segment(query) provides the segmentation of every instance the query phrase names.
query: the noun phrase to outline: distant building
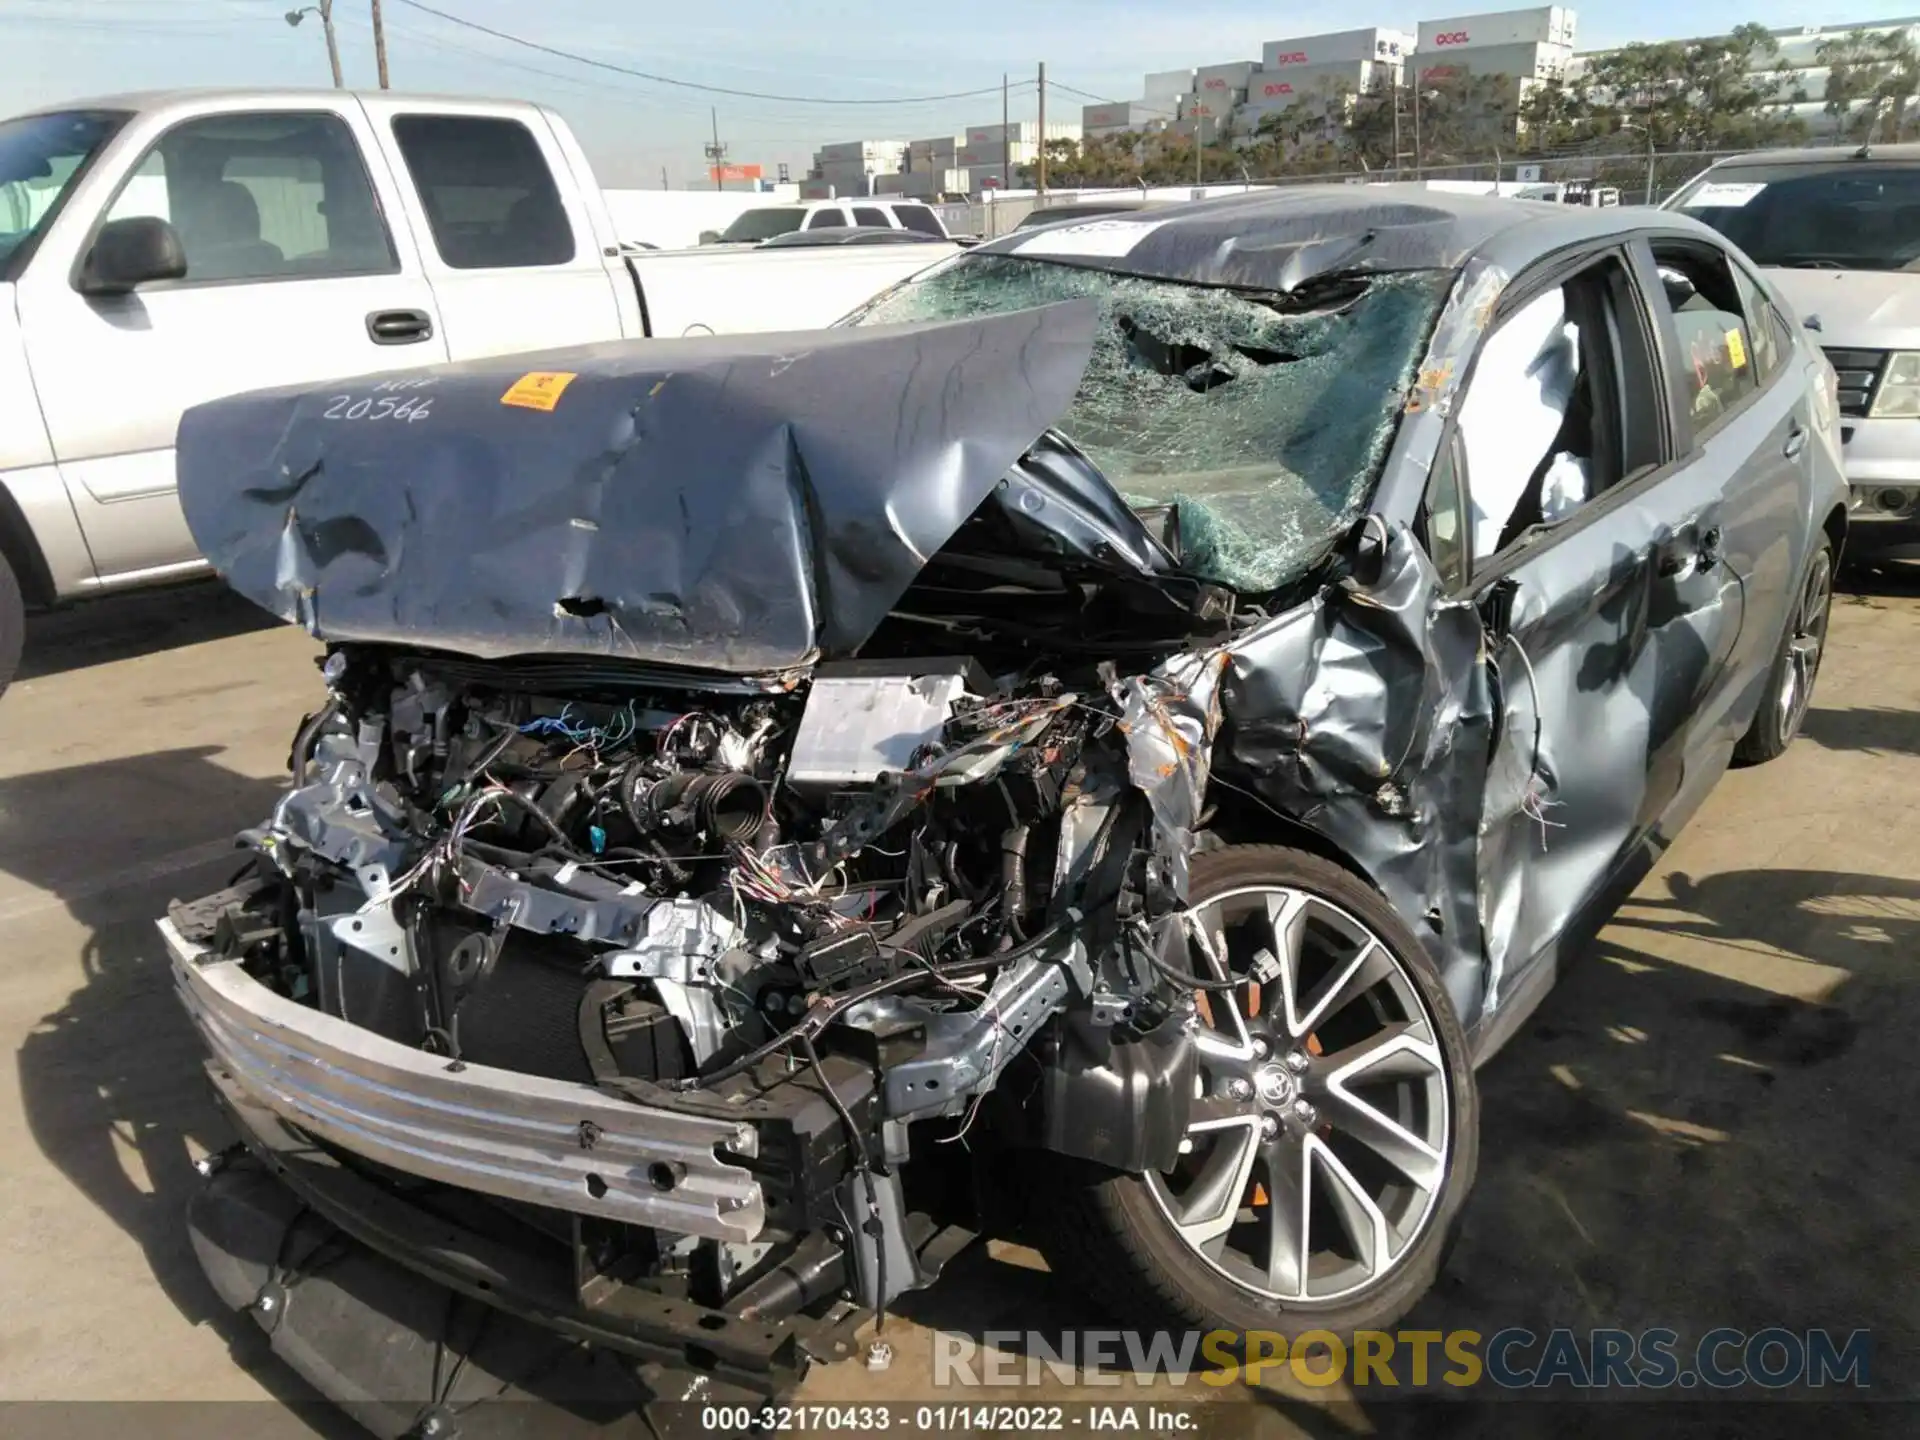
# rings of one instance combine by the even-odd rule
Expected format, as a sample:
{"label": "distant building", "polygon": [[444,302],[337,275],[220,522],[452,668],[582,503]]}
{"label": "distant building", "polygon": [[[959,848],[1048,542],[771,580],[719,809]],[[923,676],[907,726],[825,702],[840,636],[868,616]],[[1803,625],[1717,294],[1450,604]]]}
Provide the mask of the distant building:
{"label": "distant building", "polygon": [[[1575,53],[1577,14],[1560,5],[1423,20],[1412,30],[1376,27],[1266,41],[1258,56],[1146,74],[1140,98],[1087,103],[1075,124],[1048,124],[1048,137],[1093,139],[1166,131],[1251,144],[1263,120],[1314,102],[1330,136],[1337,133],[1347,111],[1328,98],[1391,87],[1409,115],[1433,87],[1462,76],[1504,76],[1511,89],[1487,100],[1511,112],[1538,86],[1576,77],[1603,52]],[[831,182],[839,193],[978,193],[994,185],[1016,183],[1019,169],[1037,158],[1038,136],[1032,121],[988,126],[923,142],[860,141],[822,147],[815,157],[814,180]],[[1758,70],[1782,70],[1773,83],[1777,104],[1820,134],[1838,123],[1824,113],[1827,71],[1817,58],[1821,43],[1846,36],[1909,31],[1920,41],[1920,16],[1898,19],[1773,30],[1780,53],[1757,63]]]}

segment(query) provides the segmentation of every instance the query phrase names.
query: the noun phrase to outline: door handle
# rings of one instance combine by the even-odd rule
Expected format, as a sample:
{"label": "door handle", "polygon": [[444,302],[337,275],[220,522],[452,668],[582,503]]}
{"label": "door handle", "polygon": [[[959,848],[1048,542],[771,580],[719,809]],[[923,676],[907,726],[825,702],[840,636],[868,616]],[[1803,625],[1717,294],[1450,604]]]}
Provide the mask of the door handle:
{"label": "door handle", "polygon": [[1808,432],[1804,426],[1795,421],[1790,429],[1783,445],[1783,455],[1790,459],[1796,458],[1804,448],[1808,437]]}
{"label": "door handle", "polygon": [[1712,526],[1703,531],[1691,529],[1662,544],[1657,553],[1657,573],[1664,579],[1683,579],[1718,563],[1722,557],[1724,538],[1719,526]]}
{"label": "door handle", "polygon": [[375,311],[366,317],[366,327],[369,338],[377,345],[397,345],[423,342],[431,338],[433,333],[432,319],[425,311],[409,310]]}

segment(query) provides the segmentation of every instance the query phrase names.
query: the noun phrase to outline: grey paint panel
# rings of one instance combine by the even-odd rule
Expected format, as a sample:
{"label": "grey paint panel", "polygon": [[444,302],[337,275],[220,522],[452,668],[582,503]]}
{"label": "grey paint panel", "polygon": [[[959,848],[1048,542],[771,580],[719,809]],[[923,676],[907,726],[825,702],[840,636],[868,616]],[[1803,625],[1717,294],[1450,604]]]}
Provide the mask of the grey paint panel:
{"label": "grey paint panel", "polygon": [[[189,410],[179,432],[180,499],[197,543],[233,586],[258,604],[329,639],[423,644],[482,657],[568,652],[746,673],[784,670],[860,644],[922,568],[1071,400],[1090,355],[1095,307],[1077,303],[947,324],[610,344],[446,366],[419,375],[245,395]],[[507,402],[511,389],[533,372],[564,376],[542,409]]]}

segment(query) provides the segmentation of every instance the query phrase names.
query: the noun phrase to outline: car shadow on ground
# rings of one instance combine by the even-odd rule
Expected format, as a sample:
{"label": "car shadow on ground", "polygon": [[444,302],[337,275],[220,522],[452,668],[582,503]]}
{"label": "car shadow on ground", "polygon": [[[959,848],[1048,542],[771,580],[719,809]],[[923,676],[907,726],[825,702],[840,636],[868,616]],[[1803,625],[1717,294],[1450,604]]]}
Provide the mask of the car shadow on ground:
{"label": "car shadow on ground", "polygon": [[[1482,1112],[1479,1175],[1442,1280],[1399,1327],[1404,1330],[1574,1329],[1586,1354],[1591,1329],[1671,1327],[1688,1347],[1713,1328],[1872,1331],[1872,1397],[1915,1399],[1910,1358],[1920,1342],[1920,1298],[1889,1276],[1911,1274],[1920,1257],[1910,1213],[1920,1179],[1920,1149],[1907,1141],[1920,1084],[1909,1057],[1920,1014],[1920,883],[1858,874],[1756,870],[1651,883],[1565,975],[1529,1024],[1479,1076]],[[901,1308],[919,1323],[981,1339],[988,1330],[1059,1332],[1129,1323],[1097,1312],[1045,1274],[975,1252]],[[1483,1386],[1431,1404],[1373,1385],[1356,1396],[1366,1431],[1380,1435],[1564,1435],[1587,1424],[1615,1432],[1625,1418],[1615,1407],[1533,1403]],[[1831,1406],[1752,1407],[1756,1391],[1702,1406],[1695,1391],[1669,1390],[1670,1403],[1632,1410],[1631,1433],[1769,1434],[1776,1428],[1848,1433],[1904,1426],[1908,1404],[1838,1414]],[[1259,1397],[1311,1436],[1355,1433],[1349,1419],[1298,1398],[1265,1389]],[[1717,974],[1753,956],[1784,995]],[[1539,1399],[1575,1399],[1566,1385]]]}
{"label": "car shadow on ground", "polygon": [[235,636],[284,623],[214,579],[168,587],[124,593],[34,615],[28,618],[23,660],[16,678],[24,681]]}
{"label": "car shadow on ground", "polygon": [[[1897,1360],[1915,1354],[1920,1303],[1907,1280],[1920,1266],[1910,1198],[1920,1191],[1920,1149],[1907,1141],[1920,1085],[1910,1060],[1920,1001],[1912,960],[1920,941],[1920,883],[1857,874],[1756,870],[1696,878],[1675,873],[1631,900],[1588,957],[1572,966],[1530,1024],[1483,1074],[1480,1176],[1445,1275],[1402,1328],[1475,1330],[1666,1326],[1694,1339],[1714,1327],[1872,1330],[1876,1394],[1914,1397]],[[30,1032],[17,1057],[23,1102],[34,1140],[75,1189],[142,1246],[157,1283],[187,1316],[216,1327],[262,1384],[331,1436],[358,1433],[270,1355],[255,1325],[220,1305],[186,1244],[182,1207],[196,1184],[190,1148],[218,1149],[230,1138],[204,1090],[200,1046],[176,999],[152,921],[172,895],[196,895],[225,882],[215,866],[103,891],[88,888],[88,867],[45,843],[76,811],[142,797],[145,827],[193,835],[254,822],[267,811],[279,786],[220,769],[205,750],[178,750],[0,782],[0,869],[54,892],[88,930],[81,986]],[[995,1261],[979,1248],[955,1262],[937,1287],[902,1302],[907,1317],[952,1333],[1103,1328],[1126,1318],[1095,1314],[1043,1271]],[[1477,1391],[1470,1402],[1415,1407],[1374,1389],[1357,1398],[1374,1434],[1568,1433],[1568,1406],[1515,1403]],[[1312,1436],[1351,1433],[1348,1420],[1306,1401],[1264,1390],[1256,1397]],[[1753,955],[1771,967],[1773,991],[1716,973]],[[1667,1428],[1652,1412],[1636,1411],[1635,1431]]]}
{"label": "car shadow on ground", "polygon": [[219,1302],[193,1257],[184,1222],[186,1200],[200,1181],[191,1164],[195,1153],[218,1150],[233,1139],[208,1095],[199,1042],[174,992],[165,953],[153,923],[171,898],[195,896],[226,884],[239,856],[103,889],[85,848],[49,841],[73,832],[74,818],[137,806],[143,827],[156,835],[206,835],[253,823],[270,808],[280,784],[241,776],[215,763],[216,750],[197,747],[0,780],[0,870],[55,894],[89,933],[80,958],[82,981],[63,1006],[41,1018],[23,1040],[17,1058],[22,1104],[29,1129],[44,1155],[77,1190],[140,1246],[162,1292],[194,1323],[212,1326],[230,1346],[236,1362],[318,1433],[335,1440],[363,1434],[271,1354],[260,1329]]}

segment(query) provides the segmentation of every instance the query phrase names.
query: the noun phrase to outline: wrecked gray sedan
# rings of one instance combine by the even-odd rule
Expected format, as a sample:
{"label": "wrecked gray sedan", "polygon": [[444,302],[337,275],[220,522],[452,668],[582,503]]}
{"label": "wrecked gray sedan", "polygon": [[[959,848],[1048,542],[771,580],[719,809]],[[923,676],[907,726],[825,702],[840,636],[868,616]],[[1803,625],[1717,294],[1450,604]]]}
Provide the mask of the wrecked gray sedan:
{"label": "wrecked gray sedan", "polygon": [[[778,1391],[981,1232],[1017,1230],[1139,1324],[1289,1330],[1388,1327],[1427,1290],[1475,1174],[1474,1075],[1734,758],[1769,759],[1795,737],[1818,669],[1845,513],[1832,374],[1742,257],[1684,218],[1343,188],[1248,197],[1018,234],[937,266],[831,331],[597,347],[235,399],[190,412],[179,437],[181,495],[196,539],[238,590],[325,640],[326,705],[297,728],[290,789],[243,842],[253,872],[161,924],[240,1141],[193,1204],[194,1243],[217,1288],[330,1395],[422,1394],[446,1350],[506,1387],[543,1352],[497,1342],[511,1324],[585,1343],[659,1394]],[[398,1432],[417,1411],[365,1402],[362,1419]],[[497,1321],[478,1354],[466,1305]]]}

